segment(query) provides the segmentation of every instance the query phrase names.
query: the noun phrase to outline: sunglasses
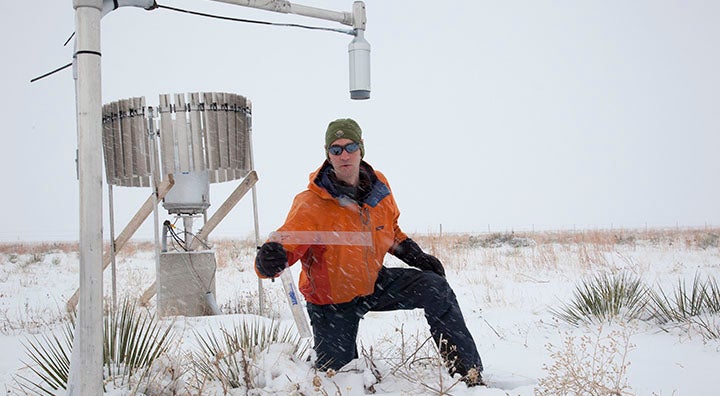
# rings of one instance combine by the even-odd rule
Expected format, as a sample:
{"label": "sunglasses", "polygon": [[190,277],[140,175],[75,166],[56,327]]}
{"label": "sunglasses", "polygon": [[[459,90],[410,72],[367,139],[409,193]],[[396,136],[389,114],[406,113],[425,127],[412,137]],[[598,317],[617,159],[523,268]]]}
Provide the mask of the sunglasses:
{"label": "sunglasses", "polygon": [[328,152],[332,155],[337,156],[342,154],[343,150],[344,150],[348,153],[353,153],[357,151],[360,147],[359,143],[353,142],[347,144],[343,146],[337,145],[332,145],[328,148]]}

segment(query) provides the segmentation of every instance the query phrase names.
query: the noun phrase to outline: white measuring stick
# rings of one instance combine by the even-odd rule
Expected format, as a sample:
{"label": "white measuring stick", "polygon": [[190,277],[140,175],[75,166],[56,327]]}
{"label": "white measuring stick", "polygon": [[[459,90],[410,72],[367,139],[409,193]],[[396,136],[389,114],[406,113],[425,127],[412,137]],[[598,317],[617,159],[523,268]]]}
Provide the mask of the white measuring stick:
{"label": "white measuring stick", "polygon": [[[274,242],[293,244],[334,245],[347,245],[372,246],[372,238],[370,232],[347,232],[325,231],[281,231],[279,232],[272,232],[269,236],[268,240]],[[311,329],[304,311],[300,303],[300,297],[292,276],[291,270],[288,266],[281,274],[280,277],[292,314],[299,333],[302,338],[308,338],[312,336]]]}
{"label": "white measuring stick", "polygon": [[299,295],[294,283],[292,275],[289,268],[285,269],[280,276],[291,311],[299,333],[301,338],[308,338],[312,336],[311,329],[300,302]]}

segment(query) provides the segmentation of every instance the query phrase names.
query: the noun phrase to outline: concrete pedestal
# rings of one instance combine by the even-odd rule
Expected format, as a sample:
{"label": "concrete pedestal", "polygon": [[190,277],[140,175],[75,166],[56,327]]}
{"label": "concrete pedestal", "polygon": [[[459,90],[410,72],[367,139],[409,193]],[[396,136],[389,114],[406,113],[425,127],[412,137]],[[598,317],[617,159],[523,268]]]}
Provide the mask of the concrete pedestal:
{"label": "concrete pedestal", "polygon": [[165,252],[160,254],[160,261],[157,276],[157,312],[160,317],[171,316],[201,316],[214,314],[206,299],[206,294],[209,292],[215,295],[215,278],[216,264],[214,251],[194,251],[192,252]]}

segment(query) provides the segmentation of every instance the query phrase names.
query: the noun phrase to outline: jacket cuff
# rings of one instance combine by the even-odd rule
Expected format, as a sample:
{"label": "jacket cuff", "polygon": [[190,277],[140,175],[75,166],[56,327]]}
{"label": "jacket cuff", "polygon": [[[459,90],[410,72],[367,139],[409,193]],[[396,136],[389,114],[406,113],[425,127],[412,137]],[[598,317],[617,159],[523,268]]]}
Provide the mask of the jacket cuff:
{"label": "jacket cuff", "polygon": [[396,245],[395,244],[392,254],[407,264],[414,265],[414,264],[418,257],[422,255],[423,253],[421,249],[417,243],[410,238],[408,238]]}

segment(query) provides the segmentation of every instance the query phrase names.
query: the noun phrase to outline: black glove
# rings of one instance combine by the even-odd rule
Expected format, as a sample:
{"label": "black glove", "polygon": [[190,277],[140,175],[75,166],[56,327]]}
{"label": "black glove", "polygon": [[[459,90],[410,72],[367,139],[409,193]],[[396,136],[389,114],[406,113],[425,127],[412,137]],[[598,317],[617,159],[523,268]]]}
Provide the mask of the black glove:
{"label": "black glove", "polygon": [[435,257],[429,254],[423,252],[416,242],[409,238],[407,238],[395,247],[391,253],[407,264],[424,271],[431,271],[436,273],[441,276],[445,277],[445,272],[441,262]]}
{"label": "black glove", "polygon": [[275,277],[287,267],[287,255],[282,245],[277,242],[265,242],[260,248],[256,257],[255,264],[256,268],[261,275],[268,277]]}

